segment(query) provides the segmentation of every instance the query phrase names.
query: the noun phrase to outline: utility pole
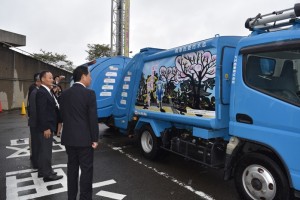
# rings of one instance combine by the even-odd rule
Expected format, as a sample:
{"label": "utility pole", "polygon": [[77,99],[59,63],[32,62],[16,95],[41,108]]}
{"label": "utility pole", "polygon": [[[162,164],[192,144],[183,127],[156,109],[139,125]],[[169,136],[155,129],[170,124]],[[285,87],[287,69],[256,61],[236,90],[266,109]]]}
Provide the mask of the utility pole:
{"label": "utility pole", "polygon": [[130,0],[112,0],[111,7],[111,56],[115,56],[120,55],[129,57],[129,30]]}

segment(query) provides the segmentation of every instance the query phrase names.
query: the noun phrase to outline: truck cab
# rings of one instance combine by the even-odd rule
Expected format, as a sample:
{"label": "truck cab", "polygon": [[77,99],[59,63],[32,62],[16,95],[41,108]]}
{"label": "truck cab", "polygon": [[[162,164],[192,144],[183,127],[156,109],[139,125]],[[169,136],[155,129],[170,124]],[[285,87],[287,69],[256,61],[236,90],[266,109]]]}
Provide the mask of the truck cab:
{"label": "truck cab", "polygon": [[[233,140],[239,140],[239,147],[235,150],[236,166],[235,177],[238,189],[244,196],[248,195],[254,199],[264,198],[271,199],[280,194],[282,199],[284,196],[288,196],[289,187],[300,190],[299,157],[294,154],[300,151],[300,128],[299,124],[300,114],[300,28],[298,20],[290,20],[291,26],[284,30],[274,30],[262,26],[253,31],[251,35],[242,39],[236,49],[233,68],[233,73],[231,83],[230,119],[229,132]],[[261,192],[263,187],[265,192]],[[281,192],[277,191],[280,187]]]}

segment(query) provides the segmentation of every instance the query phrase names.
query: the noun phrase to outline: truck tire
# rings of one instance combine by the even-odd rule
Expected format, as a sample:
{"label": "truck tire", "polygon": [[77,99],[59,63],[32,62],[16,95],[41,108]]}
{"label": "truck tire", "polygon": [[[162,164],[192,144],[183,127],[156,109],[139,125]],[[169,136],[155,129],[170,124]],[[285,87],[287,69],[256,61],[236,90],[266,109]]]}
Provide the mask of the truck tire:
{"label": "truck tire", "polygon": [[141,130],[139,137],[139,142],[142,153],[144,156],[145,157],[152,160],[156,158],[157,158],[160,147],[159,146],[159,140],[154,133],[152,129],[149,125],[144,125]]}
{"label": "truck tire", "polygon": [[290,190],[288,182],[286,177],[279,165],[272,159],[264,155],[256,153],[250,153],[244,156],[238,163],[237,167],[235,171],[235,183],[236,187],[241,199],[248,200],[259,200],[261,199],[266,200],[270,200],[274,199],[279,200],[284,200],[289,199],[290,195]]}

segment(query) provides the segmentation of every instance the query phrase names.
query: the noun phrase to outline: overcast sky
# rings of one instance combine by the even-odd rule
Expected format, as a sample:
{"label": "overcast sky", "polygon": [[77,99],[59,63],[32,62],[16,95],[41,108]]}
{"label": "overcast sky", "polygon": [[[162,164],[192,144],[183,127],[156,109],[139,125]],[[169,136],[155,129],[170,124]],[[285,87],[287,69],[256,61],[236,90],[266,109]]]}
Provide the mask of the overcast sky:
{"label": "overcast sky", "polygon": [[[153,47],[166,49],[202,40],[213,37],[218,34],[222,36],[227,35],[239,35],[246,36],[251,32],[244,28],[245,19],[256,16],[259,13],[264,14],[284,9],[293,7],[295,3],[300,3],[300,0],[212,0],[208,1],[200,0],[130,0],[130,45],[129,49],[133,52],[131,56],[139,52],[140,49],[146,47]],[[61,54],[66,54],[68,59],[73,61],[74,65],[79,65],[87,62],[86,57],[87,44],[110,44],[111,16],[111,0],[0,0],[0,29],[24,35],[26,35],[26,47],[20,48],[31,53],[40,53],[40,49]]]}

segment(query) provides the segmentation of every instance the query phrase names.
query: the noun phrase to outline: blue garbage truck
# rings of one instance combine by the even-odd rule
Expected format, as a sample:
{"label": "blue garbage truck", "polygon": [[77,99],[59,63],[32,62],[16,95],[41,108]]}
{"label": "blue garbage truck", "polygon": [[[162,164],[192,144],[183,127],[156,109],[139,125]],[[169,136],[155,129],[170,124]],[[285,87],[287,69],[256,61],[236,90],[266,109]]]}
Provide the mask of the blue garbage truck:
{"label": "blue garbage truck", "polygon": [[154,159],[163,151],[171,152],[210,167],[224,169],[224,180],[234,178],[237,190],[242,199],[290,199],[294,197],[300,197],[300,156],[296,155],[300,152],[300,19],[300,4],[295,4],[293,8],[278,11],[263,15],[259,14],[247,20],[245,25],[251,32],[249,36],[219,36],[166,50],[153,48],[144,48],[132,58],[119,57],[105,58],[107,63],[101,64],[97,67],[91,64],[90,68],[93,79],[93,88],[97,95],[99,120],[118,128],[123,134],[134,133],[138,136],[139,144],[144,156],[150,159]]}

